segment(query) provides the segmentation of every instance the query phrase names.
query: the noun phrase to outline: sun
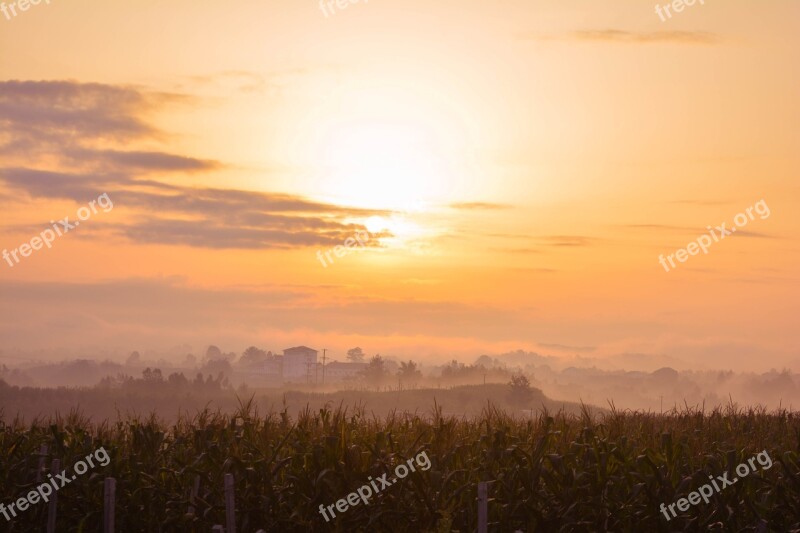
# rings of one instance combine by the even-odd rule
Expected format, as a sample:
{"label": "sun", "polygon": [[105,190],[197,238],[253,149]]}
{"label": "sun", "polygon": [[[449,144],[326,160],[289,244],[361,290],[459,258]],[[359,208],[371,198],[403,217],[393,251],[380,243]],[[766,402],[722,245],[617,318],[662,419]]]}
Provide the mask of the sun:
{"label": "sun", "polygon": [[422,87],[407,83],[376,82],[353,77],[334,91],[321,103],[306,111],[307,115],[297,132],[291,153],[298,153],[297,161],[308,170],[301,178],[313,188],[315,198],[340,205],[379,210],[399,211],[414,206],[451,203],[454,193],[459,194],[465,178],[464,165],[472,152],[471,131],[459,110],[454,109],[451,93],[431,84]]}
{"label": "sun", "polygon": [[446,159],[438,152],[436,138],[421,125],[396,121],[367,121],[341,125],[331,137],[320,157],[325,174],[323,182],[326,195],[352,206],[365,208],[403,210],[409,206],[428,203],[444,197],[451,177]]}

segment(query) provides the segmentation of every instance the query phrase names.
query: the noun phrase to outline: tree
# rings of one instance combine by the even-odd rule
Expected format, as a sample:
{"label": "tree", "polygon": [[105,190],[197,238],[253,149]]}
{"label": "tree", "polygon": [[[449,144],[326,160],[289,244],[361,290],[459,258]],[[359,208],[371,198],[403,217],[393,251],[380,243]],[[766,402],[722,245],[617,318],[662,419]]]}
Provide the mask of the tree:
{"label": "tree", "polygon": [[347,355],[347,359],[353,362],[363,362],[364,356],[363,350],[359,347],[348,350]]}
{"label": "tree", "polygon": [[259,349],[255,346],[251,346],[245,350],[239,360],[239,365],[252,366],[263,363],[267,360],[267,353],[263,350]]}
{"label": "tree", "polygon": [[418,368],[417,364],[410,360],[407,362],[401,362],[397,374],[398,377],[402,383],[414,383],[422,379],[422,373]]}
{"label": "tree", "polygon": [[444,366],[442,369],[441,376],[444,378],[457,377],[464,374],[466,368],[464,364],[460,363],[456,360],[452,360],[449,364]]}
{"label": "tree", "polygon": [[487,355],[482,355],[474,362],[475,366],[482,366],[488,368],[493,367],[495,363],[494,359]]}
{"label": "tree", "polygon": [[515,401],[525,401],[531,398],[533,392],[531,388],[529,379],[523,373],[517,373],[512,375],[509,383],[511,390],[511,398]]}
{"label": "tree", "polygon": [[137,366],[140,364],[141,360],[140,353],[137,351],[133,351],[129,356],[126,361],[126,366]]}
{"label": "tree", "polygon": [[215,374],[220,375],[225,377],[233,375],[233,370],[231,365],[226,359],[218,359],[216,360],[212,360],[208,362],[200,368],[200,372],[204,374],[214,375]]}
{"label": "tree", "polygon": [[150,383],[159,383],[163,382],[163,377],[162,373],[160,369],[156,368],[152,370],[148,367],[142,372],[144,381]]}
{"label": "tree", "polygon": [[222,359],[223,355],[219,347],[213,345],[209,345],[206,351],[205,358],[204,362],[212,361]]}
{"label": "tree", "polygon": [[168,376],[167,382],[174,387],[186,387],[189,383],[188,379],[181,373],[173,373]]}
{"label": "tree", "polygon": [[387,371],[385,365],[385,360],[378,354],[371,358],[366,368],[361,372],[368,383],[373,383],[377,384],[383,381],[387,375]]}

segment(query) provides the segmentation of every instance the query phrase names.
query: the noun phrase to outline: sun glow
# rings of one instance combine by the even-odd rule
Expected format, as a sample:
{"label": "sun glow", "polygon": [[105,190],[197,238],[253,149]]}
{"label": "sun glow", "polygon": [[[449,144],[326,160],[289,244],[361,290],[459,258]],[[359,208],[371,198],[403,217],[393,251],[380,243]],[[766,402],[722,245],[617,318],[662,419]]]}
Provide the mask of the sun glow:
{"label": "sun glow", "polygon": [[405,209],[409,204],[432,201],[443,196],[447,190],[450,174],[447,162],[437,152],[436,142],[432,135],[417,125],[407,123],[385,122],[352,123],[341,127],[333,137],[322,155],[322,163],[325,173],[325,183],[330,184],[328,194],[352,206],[379,209]]}
{"label": "sun glow", "polygon": [[419,224],[412,219],[413,214],[409,212],[397,212],[388,217],[380,216],[372,216],[362,222],[369,232],[374,235],[390,234],[387,236],[383,236],[379,237],[381,244],[387,248],[407,248],[416,241],[422,239],[430,233]]}
{"label": "sun glow", "polygon": [[352,78],[337,88],[324,103],[306,112],[306,119],[291,145],[297,161],[311,170],[303,178],[310,180],[319,199],[342,205],[380,210],[404,211],[409,204],[439,204],[453,201],[454,192],[460,193],[462,184],[470,178],[464,168],[471,152],[471,133],[475,128],[465,119],[463,110],[454,104],[452,92],[441,88],[434,90],[435,84],[423,90],[409,83],[372,83],[364,79]]}

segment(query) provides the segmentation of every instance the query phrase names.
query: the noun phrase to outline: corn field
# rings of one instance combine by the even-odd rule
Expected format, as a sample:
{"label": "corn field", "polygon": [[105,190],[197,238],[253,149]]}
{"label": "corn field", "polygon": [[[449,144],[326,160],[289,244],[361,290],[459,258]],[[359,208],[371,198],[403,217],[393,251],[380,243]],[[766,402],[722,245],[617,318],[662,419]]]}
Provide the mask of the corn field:
{"label": "corn field", "polygon": [[[289,415],[286,411],[261,415],[251,402],[243,402],[235,414],[203,411],[167,427],[153,415],[93,424],[76,412],[47,421],[0,420],[0,502],[8,504],[36,487],[41,465],[57,457],[66,468],[102,445],[111,457],[109,465],[91,470],[58,492],[57,531],[102,531],[104,478],[116,478],[116,532],[209,532],[215,524],[225,524],[223,477],[230,472],[235,480],[235,507],[237,532],[364,531],[469,532],[477,530],[477,484],[489,481],[488,530],[497,532],[530,531],[800,531],[800,419],[792,412],[736,408],[704,412],[689,408],[664,414],[614,411],[594,415],[587,407],[581,415],[542,412],[530,419],[515,417],[489,406],[475,419],[445,417],[436,405],[426,414],[395,413],[379,419],[359,409],[329,408]],[[750,475],[668,522],[658,510],[662,503],[669,504],[764,449],[771,455],[773,467]],[[425,450],[433,466],[427,471],[417,471],[374,497],[367,505],[356,505],[326,524],[318,508],[332,503]],[[0,516],[0,530],[14,532],[43,531],[48,505],[39,503],[22,512],[10,523]]]}

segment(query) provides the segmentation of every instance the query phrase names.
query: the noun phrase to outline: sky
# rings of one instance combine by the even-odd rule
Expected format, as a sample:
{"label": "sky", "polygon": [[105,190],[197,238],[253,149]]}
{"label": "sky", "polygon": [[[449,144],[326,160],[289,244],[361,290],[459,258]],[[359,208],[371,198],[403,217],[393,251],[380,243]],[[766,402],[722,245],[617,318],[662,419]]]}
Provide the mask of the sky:
{"label": "sky", "polygon": [[[523,349],[549,355],[607,357],[622,354],[669,357],[700,368],[800,369],[798,263],[800,220],[800,2],[710,0],[659,16],[656,3],[637,0],[469,1],[369,0],[324,4],[309,0],[126,2],[46,0],[0,17],[0,248],[7,252],[0,263],[0,353],[123,353],[188,346],[198,354],[210,343],[232,352],[253,345],[277,351],[297,344],[327,349],[334,360],[356,345],[368,352],[429,362]],[[705,253],[691,244],[709,240]]]}

